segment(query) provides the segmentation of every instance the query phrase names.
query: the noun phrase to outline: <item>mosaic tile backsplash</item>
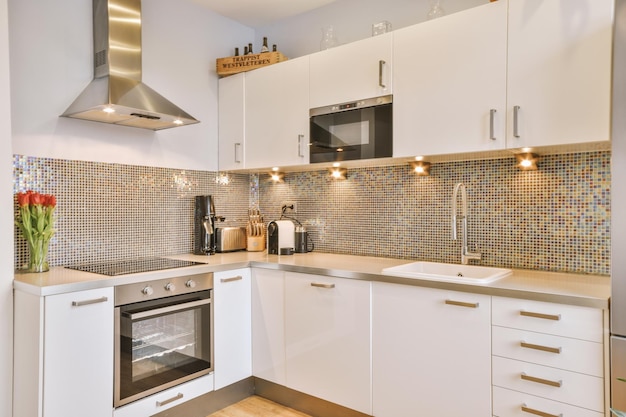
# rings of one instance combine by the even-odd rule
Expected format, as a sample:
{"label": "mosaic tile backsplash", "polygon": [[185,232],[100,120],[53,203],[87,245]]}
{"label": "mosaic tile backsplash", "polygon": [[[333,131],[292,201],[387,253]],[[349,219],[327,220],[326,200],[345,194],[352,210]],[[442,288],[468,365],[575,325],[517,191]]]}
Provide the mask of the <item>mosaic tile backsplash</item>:
{"label": "mosaic tile backsplash", "polygon": [[[295,218],[307,227],[316,251],[460,263],[461,241],[451,240],[450,207],[454,183],[463,182],[467,188],[469,212],[468,240],[471,251],[482,252],[482,265],[608,275],[610,270],[610,152],[593,152],[576,154],[543,156],[538,171],[523,172],[514,167],[513,158],[432,164],[429,177],[417,177],[407,165],[350,169],[346,181],[332,181],[325,171],[311,171],[286,174],[282,183],[270,183],[265,174],[230,174],[101,163],[14,156],[14,193],[30,189],[57,196],[56,234],[51,243],[49,257],[51,266],[86,263],[104,260],[189,253],[193,250],[193,212],[195,195],[212,194],[215,198],[217,215],[225,216],[232,225],[245,225],[249,204],[259,204],[266,221],[279,218],[282,203],[289,200],[298,203]],[[26,244],[16,228],[15,263],[18,267],[29,261]]]}
{"label": "mosaic tile backsplash", "polygon": [[[193,220],[196,195],[213,194],[217,215],[226,217],[228,225],[244,226],[247,219],[249,176],[242,174],[219,176],[214,172],[193,171],[115,164],[28,157],[16,155],[14,159],[14,193],[25,191],[29,189],[48,194],[54,194],[57,199],[55,234],[51,241],[49,252],[49,262],[51,266],[80,264],[107,260],[189,253],[193,252]],[[15,263],[16,268],[28,262],[28,249],[25,241],[16,227]]]}
{"label": "mosaic tile backsplash", "polygon": [[482,253],[481,265],[528,269],[609,275],[610,269],[610,152],[595,152],[542,157],[538,171],[519,171],[513,158],[456,162],[433,164],[428,177],[416,176],[408,165],[369,168],[349,169],[347,181],[330,180],[327,171],[286,174],[283,183],[260,182],[260,208],[268,218],[279,218],[282,201],[296,201],[298,213],[294,216],[307,227],[317,251],[456,263],[460,263],[462,233],[457,241],[451,240],[451,197],[455,183],[462,182],[466,185],[468,201],[468,241],[470,250]]}

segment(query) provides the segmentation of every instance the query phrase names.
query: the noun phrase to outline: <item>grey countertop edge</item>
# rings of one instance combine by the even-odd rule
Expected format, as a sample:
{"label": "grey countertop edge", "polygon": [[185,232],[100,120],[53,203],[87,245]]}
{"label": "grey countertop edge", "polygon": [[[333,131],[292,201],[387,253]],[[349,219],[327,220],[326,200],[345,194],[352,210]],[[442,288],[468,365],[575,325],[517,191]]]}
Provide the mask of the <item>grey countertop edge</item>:
{"label": "grey countertop edge", "polygon": [[608,309],[610,300],[610,277],[525,270],[514,270],[513,275],[488,284],[470,284],[406,278],[385,275],[381,270],[387,267],[412,262],[407,260],[318,253],[289,256],[268,255],[264,252],[239,252],[230,254],[221,254],[209,257],[187,254],[167,257],[177,259],[192,260],[207,263],[203,265],[112,277],[76,271],[61,267],[52,268],[50,272],[37,274],[15,273],[14,289],[40,296],[45,296],[85,290],[103,288],[176,276],[225,271],[248,267],[270,269],[342,278],[407,285],[489,295],[558,303],[602,309]]}

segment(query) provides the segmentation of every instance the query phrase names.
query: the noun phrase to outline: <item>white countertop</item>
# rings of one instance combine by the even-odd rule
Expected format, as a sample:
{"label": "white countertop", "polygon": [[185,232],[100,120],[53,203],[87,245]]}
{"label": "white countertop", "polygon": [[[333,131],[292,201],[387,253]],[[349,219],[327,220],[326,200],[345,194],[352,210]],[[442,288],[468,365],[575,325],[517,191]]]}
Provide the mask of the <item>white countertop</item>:
{"label": "white countertop", "polygon": [[294,254],[289,256],[269,255],[265,252],[236,252],[207,256],[185,254],[167,257],[206,263],[201,265],[111,277],[97,274],[56,267],[45,273],[29,273],[15,272],[14,289],[42,296],[113,286],[197,273],[222,271],[246,267],[268,268],[295,272],[427,287],[560,303],[608,309],[610,294],[610,277],[604,276],[546,272],[526,270],[513,270],[513,274],[488,284],[457,283],[395,277],[384,275],[382,270],[386,268],[412,262],[408,260],[321,253]]}

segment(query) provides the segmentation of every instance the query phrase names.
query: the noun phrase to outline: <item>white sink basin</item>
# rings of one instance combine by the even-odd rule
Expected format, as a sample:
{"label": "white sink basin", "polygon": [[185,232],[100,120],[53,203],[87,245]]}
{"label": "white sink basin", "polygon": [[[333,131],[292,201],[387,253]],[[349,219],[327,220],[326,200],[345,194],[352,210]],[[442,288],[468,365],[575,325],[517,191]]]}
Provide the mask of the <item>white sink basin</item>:
{"label": "white sink basin", "polygon": [[414,262],[383,269],[383,273],[387,275],[397,276],[407,278],[411,278],[462,283],[489,283],[511,274],[512,270],[508,269],[467,265],[454,264],[430,262]]}

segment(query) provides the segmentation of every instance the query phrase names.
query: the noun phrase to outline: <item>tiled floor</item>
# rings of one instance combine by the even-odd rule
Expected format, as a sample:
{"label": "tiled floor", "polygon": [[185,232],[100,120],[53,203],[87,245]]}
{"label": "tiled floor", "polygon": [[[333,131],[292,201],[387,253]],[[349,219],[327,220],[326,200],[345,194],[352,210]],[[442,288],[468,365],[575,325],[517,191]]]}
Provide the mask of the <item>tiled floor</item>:
{"label": "tiled floor", "polygon": [[284,406],[278,404],[258,396],[251,396],[239,402],[212,414],[206,417],[310,417],[310,416]]}

